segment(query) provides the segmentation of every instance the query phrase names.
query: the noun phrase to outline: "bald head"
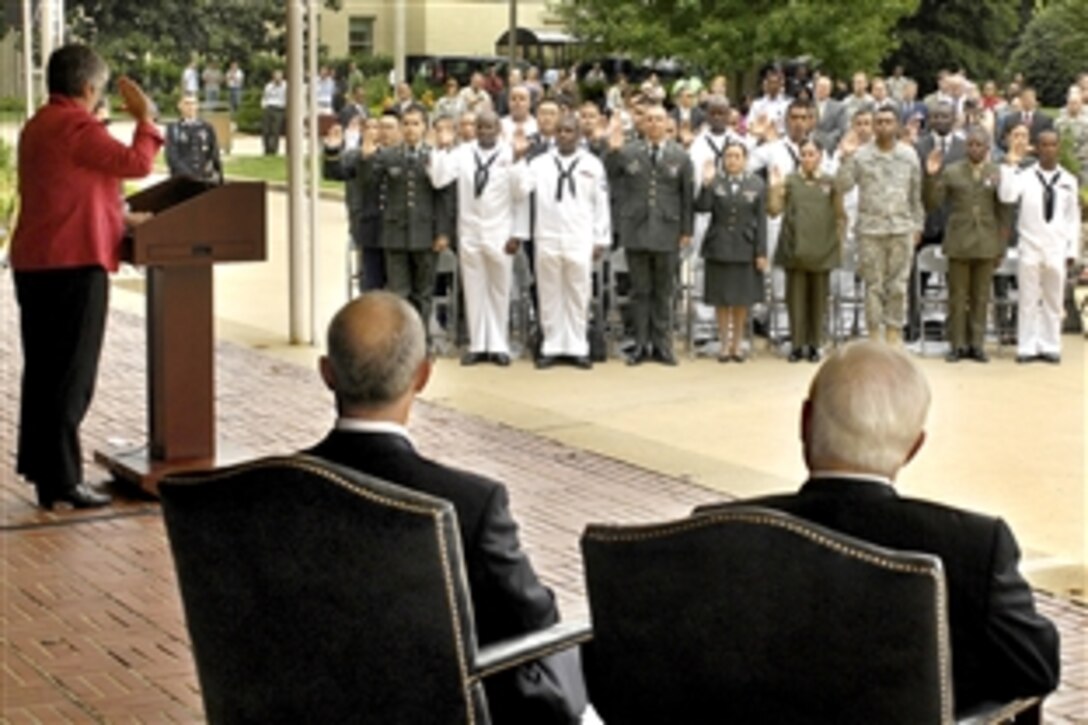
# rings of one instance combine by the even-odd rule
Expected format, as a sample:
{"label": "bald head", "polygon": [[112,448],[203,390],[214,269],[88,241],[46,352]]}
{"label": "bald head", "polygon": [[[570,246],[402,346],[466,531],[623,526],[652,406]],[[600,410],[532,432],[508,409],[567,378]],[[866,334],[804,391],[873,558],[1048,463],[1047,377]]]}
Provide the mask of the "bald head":
{"label": "bald head", "polygon": [[912,458],[924,439],[924,427],[931,397],[927,381],[912,360],[894,347],[875,342],[864,341],[848,345],[833,352],[814,377],[803,412],[802,434],[806,461],[810,471],[874,474],[894,479],[900,468]]}
{"label": "bald head", "polygon": [[388,292],[379,291],[366,293],[346,305],[335,315],[328,328],[327,339],[328,355],[322,361],[322,372],[329,387],[334,391],[341,413],[351,409],[375,409],[394,403],[412,393],[418,386],[421,367],[427,360],[425,332],[417,310],[401,298]]}

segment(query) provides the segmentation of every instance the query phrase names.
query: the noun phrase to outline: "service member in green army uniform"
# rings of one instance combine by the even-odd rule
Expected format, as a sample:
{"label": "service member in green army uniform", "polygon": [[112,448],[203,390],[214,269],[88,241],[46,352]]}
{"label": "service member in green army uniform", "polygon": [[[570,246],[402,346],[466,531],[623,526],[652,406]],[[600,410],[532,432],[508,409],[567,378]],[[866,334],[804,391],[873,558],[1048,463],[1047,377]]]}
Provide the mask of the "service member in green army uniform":
{"label": "service member in green army uniform", "polygon": [[382,211],[382,242],[385,258],[386,289],[407,299],[419,311],[425,326],[429,325],[434,290],[437,255],[448,247],[451,222],[450,215],[449,190],[434,187],[430,175],[430,149],[423,141],[426,124],[425,113],[421,107],[411,106],[402,115],[402,144],[378,150],[376,134],[369,130],[364,135],[359,163],[360,176],[364,184],[374,184],[379,189]]}
{"label": "service member in green army uniform", "polygon": [[783,220],[774,263],[784,268],[786,275],[786,302],[791,341],[790,363],[806,358],[814,363],[819,360],[829,292],[830,272],[839,266],[846,222],[842,196],[833,176],[819,173],[823,152],[818,142],[810,138],[800,145],[800,169],[783,180],[776,169],[772,169],[768,208],[771,215],[783,214]]}
{"label": "service member in green army uniform", "polygon": [[758,176],[746,172],[747,152],[745,145],[734,143],[725,145],[723,153],[724,169],[719,170],[714,159],[707,159],[702,169],[703,183],[694,204],[695,211],[711,213],[700,255],[706,260],[704,276],[704,302],[715,307],[720,339],[719,362],[744,362],[746,358],[742,347],[749,307],[764,298],[763,272],[767,269],[767,231],[766,186]]}
{"label": "service member in green army uniform", "polygon": [[1000,169],[989,160],[990,138],[986,130],[976,127],[969,131],[967,139],[967,158],[950,164],[942,170],[942,158],[939,148],[930,153],[925,162],[924,199],[927,209],[938,208],[947,201],[949,214],[941,250],[948,259],[949,314],[948,333],[951,348],[945,360],[953,363],[965,358],[988,363],[983,343],[993,272],[1006,252],[1012,208],[1001,203],[998,196]]}
{"label": "service member in green army uniform", "polygon": [[666,136],[667,112],[659,105],[646,109],[644,116],[645,140],[625,142],[621,126],[614,122],[605,161],[612,191],[621,200],[617,206],[619,217],[613,222],[619,229],[619,240],[625,251],[630,280],[636,347],[627,360],[629,365],[637,365],[649,358],[670,366],[677,364],[672,348],[672,305],[678,266],[679,250],[690,244],[693,227],[693,173],[690,159],[684,148]]}

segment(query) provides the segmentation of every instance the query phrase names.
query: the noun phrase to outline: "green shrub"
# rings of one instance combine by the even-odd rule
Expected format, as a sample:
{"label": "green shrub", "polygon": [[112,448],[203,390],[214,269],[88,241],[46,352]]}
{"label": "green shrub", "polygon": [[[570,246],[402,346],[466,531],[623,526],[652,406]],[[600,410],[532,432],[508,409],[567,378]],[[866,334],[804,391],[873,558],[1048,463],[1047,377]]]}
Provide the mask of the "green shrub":
{"label": "green shrub", "polygon": [[261,131],[262,111],[260,103],[264,88],[254,87],[248,87],[243,92],[241,104],[234,118],[238,132],[258,135]]}
{"label": "green shrub", "polygon": [[1019,45],[1013,53],[1009,63],[1009,73],[1022,72],[1027,81],[1036,88],[1040,100],[1044,105],[1057,106],[1064,105],[1068,88],[1075,82],[1078,73],[1088,67],[1088,44],[1084,40],[1088,35],[1088,15],[1085,11],[1084,0],[1054,0],[1037,13],[1025,30]]}
{"label": "green shrub", "polygon": [[0,112],[12,113],[25,114],[25,101],[24,97],[4,96],[0,98]]}

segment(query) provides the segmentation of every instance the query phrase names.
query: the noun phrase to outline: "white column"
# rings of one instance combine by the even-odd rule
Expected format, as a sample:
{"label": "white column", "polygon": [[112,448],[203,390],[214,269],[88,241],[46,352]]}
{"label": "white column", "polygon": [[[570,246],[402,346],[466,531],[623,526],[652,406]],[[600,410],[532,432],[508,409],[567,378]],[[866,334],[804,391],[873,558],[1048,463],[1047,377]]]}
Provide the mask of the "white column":
{"label": "white column", "polygon": [[290,340],[292,344],[311,344],[313,339],[312,330],[311,247],[304,228],[304,149],[302,128],[303,124],[304,98],[303,4],[307,0],[287,0],[287,144],[288,166],[288,221],[290,258],[289,275]]}
{"label": "white column", "polygon": [[394,29],[394,66],[396,82],[409,81],[406,75],[406,27],[407,23],[406,16],[407,0],[394,0],[395,4]]}
{"label": "white column", "polygon": [[309,155],[307,233],[309,242],[310,300],[309,304],[310,318],[310,344],[314,343],[318,327],[316,319],[317,309],[317,271],[316,248],[318,243],[317,224],[320,179],[319,166],[323,150],[318,144],[317,91],[318,65],[318,48],[320,41],[317,6],[320,0],[307,0],[307,37],[309,92],[307,96],[308,108],[308,157]]}

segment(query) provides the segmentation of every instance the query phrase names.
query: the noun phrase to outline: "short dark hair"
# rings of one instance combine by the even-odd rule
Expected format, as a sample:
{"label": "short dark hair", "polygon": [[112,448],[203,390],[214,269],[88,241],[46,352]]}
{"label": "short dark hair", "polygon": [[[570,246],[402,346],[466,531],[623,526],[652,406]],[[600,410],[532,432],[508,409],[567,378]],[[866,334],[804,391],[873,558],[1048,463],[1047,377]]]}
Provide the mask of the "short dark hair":
{"label": "short dark hair", "polygon": [[78,97],[83,95],[85,85],[90,83],[100,88],[105,85],[108,75],[108,67],[103,59],[90,47],[80,44],[68,44],[54,51],[49,57],[47,71],[47,84],[49,93],[71,97]]}

